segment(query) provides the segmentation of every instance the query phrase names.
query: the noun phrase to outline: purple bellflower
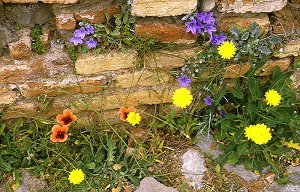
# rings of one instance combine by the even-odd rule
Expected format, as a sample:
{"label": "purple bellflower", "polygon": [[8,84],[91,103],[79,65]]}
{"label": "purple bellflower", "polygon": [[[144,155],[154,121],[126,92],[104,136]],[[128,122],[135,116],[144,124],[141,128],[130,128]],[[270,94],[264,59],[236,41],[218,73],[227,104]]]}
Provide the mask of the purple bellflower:
{"label": "purple bellflower", "polygon": [[80,37],[81,39],[85,39],[84,38],[86,34],[86,32],[85,27],[81,27],[80,29],[75,30],[74,35],[76,37]]}
{"label": "purple bellflower", "polygon": [[210,13],[206,13],[204,18],[203,21],[204,23],[209,24],[214,24],[216,20],[213,16],[213,12],[208,12]]}
{"label": "purple bellflower", "polygon": [[212,33],[218,30],[214,27],[214,24],[206,24],[203,30],[205,32],[209,34],[210,36],[211,37],[212,37]]}
{"label": "purple bellflower", "polygon": [[189,83],[193,82],[190,80],[192,79],[189,79],[187,75],[184,74],[183,76],[178,78],[177,80],[179,81],[180,85],[180,87],[184,87],[188,88],[189,87]]}
{"label": "purple bellflower", "polygon": [[220,35],[216,35],[212,37],[212,39],[211,44],[214,45],[214,44],[219,45],[223,43],[227,38],[228,37],[224,36],[221,32]]}
{"label": "purple bellflower", "polygon": [[185,23],[185,24],[187,27],[186,31],[187,33],[191,31],[194,35],[197,33],[198,26],[197,21],[196,19],[192,19],[194,20]]}
{"label": "purple bellflower", "polygon": [[89,38],[89,40],[85,42],[87,46],[88,49],[96,48],[97,44],[97,41],[94,40],[94,38]]}
{"label": "purple bellflower", "polygon": [[88,24],[86,26],[86,35],[93,34],[94,32],[94,27],[92,25]]}
{"label": "purple bellflower", "polygon": [[83,39],[79,37],[73,36],[75,37],[73,37],[68,40],[76,46],[79,44],[82,44],[83,43]]}
{"label": "purple bellflower", "polygon": [[208,97],[204,98],[204,101],[206,105],[211,106],[213,101],[209,95]]}

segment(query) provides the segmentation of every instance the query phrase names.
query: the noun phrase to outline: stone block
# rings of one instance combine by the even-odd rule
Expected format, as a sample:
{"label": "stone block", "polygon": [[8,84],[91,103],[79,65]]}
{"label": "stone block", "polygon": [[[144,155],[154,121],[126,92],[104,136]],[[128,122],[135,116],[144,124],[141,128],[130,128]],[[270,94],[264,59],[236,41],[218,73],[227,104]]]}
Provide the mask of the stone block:
{"label": "stone block", "polygon": [[298,39],[291,40],[283,45],[285,46],[283,47],[281,47],[274,55],[275,57],[282,58],[290,56],[298,56],[300,53],[300,38],[296,38]]}
{"label": "stone block", "polygon": [[107,92],[104,94],[88,98],[82,98],[81,101],[74,104],[73,110],[77,111],[80,110],[98,110],[100,111],[120,108],[122,106],[135,106],[149,104],[149,105],[154,104],[166,103],[171,102],[172,93],[173,93],[175,89],[175,85],[169,84],[168,84],[158,86],[154,87],[146,88],[139,87],[138,89],[136,88],[127,89],[118,91],[116,90],[113,92]]}
{"label": "stone block", "polygon": [[272,12],[280,10],[287,4],[287,0],[262,0],[258,1],[248,0],[221,0],[219,3],[218,10],[221,12],[225,12],[230,13],[228,12],[241,13],[250,12],[254,13],[267,12]]}
{"label": "stone block", "polygon": [[300,11],[293,7],[288,5],[281,10],[273,13],[275,15],[272,17],[273,21],[271,25],[272,29],[273,34],[274,33],[279,34],[286,36],[288,36],[294,33],[300,34]]}
{"label": "stone block", "polygon": [[11,105],[7,108],[6,108],[4,112],[3,111],[2,119],[7,120],[5,119],[10,119],[22,117],[34,117],[37,115],[38,111],[38,102],[33,100],[22,100],[13,105]]}
{"label": "stone block", "polygon": [[196,55],[196,52],[200,50],[199,49],[198,47],[181,47],[180,49],[168,50],[161,50],[156,52],[152,52],[145,55],[145,65],[146,67],[170,69],[181,67],[185,64],[185,60],[191,57]]}
{"label": "stone block", "polygon": [[24,27],[32,27],[36,24],[42,25],[48,22],[53,16],[53,15],[50,9],[49,5],[44,4],[40,4],[36,3],[38,4],[27,4],[23,5],[19,4],[13,4],[15,5],[8,4],[5,8],[5,15],[10,19],[14,21],[18,24]]}
{"label": "stone block", "polygon": [[14,91],[9,90],[11,89],[5,88],[0,88],[0,105],[5,104],[12,104],[16,101],[17,93]]}
{"label": "stone block", "polygon": [[234,64],[232,65],[226,66],[224,69],[225,73],[224,74],[224,78],[238,78],[244,76],[250,69],[251,68],[249,64]]}
{"label": "stone block", "polygon": [[60,15],[56,15],[56,26],[58,30],[71,30],[75,29],[76,25],[76,21],[73,15],[74,14],[58,14]]}
{"label": "stone block", "polygon": [[17,32],[17,33],[19,40],[8,44],[10,52],[10,56],[14,59],[24,59],[28,58],[31,54],[32,53],[31,50],[32,47],[30,35],[30,30],[26,29],[24,29]]}
{"label": "stone block", "polygon": [[77,94],[79,93],[83,94],[94,93],[102,91],[104,86],[109,84],[110,81],[104,76],[90,77],[84,78],[79,76],[71,75],[60,80],[58,79],[40,79],[37,81],[31,81],[18,85],[21,92],[21,95],[27,98],[40,96],[40,95],[44,94],[48,96],[69,95]]}
{"label": "stone block", "polygon": [[287,70],[291,63],[291,59],[289,58],[282,58],[284,59],[268,60],[267,62],[261,69],[260,71],[256,73],[256,75],[263,76],[267,76],[272,74],[275,68],[275,67],[279,67],[282,72]]}
{"label": "stone block", "polygon": [[132,7],[131,11],[132,15],[141,17],[152,16],[160,17],[167,16],[174,16],[186,14],[193,12],[197,7],[197,0],[178,0],[174,1],[166,0],[133,0],[131,5]]}
{"label": "stone block", "polygon": [[109,17],[112,18],[114,14],[119,13],[120,11],[120,7],[117,5],[106,4],[108,3],[104,4],[100,4],[100,6],[94,6],[90,8],[83,8],[74,13],[74,18],[75,16],[76,21],[85,21],[85,20],[91,23],[104,23],[106,20],[105,14],[108,14]]}
{"label": "stone block", "polygon": [[155,178],[151,177],[146,177],[140,182],[140,186],[137,188],[136,192],[178,192],[178,191],[171,187],[168,187],[158,182]]}
{"label": "stone block", "polygon": [[75,67],[77,74],[87,75],[98,74],[105,71],[112,71],[121,69],[125,69],[135,67],[135,65],[137,53],[135,50],[122,51],[112,50],[112,51],[105,53],[101,53],[96,55],[91,53],[87,54],[80,55],[75,63]]}
{"label": "stone block", "polygon": [[225,31],[227,32],[232,27],[237,27],[241,29],[245,29],[249,28],[252,23],[256,22],[259,26],[261,30],[262,33],[264,33],[268,32],[268,29],[270,25],[270,23],[268,15],[265,13],[255,14],[251,14],[247,13],[242,15],[229,13],[230,14],[225,14],[217,18],[219,22],[219,26],[218,26],[221,31]]}
{"label": "stone block", "polygon": [[137,71],[136,71],[132,73],[125,72],[124,74],[116,75],[116,77],[114,78],[116,81],[116,85],[121,87],[124,88],[132,87],[137,86],[152,86],[162,84],[167,82],[170,80],[171,76],[170,74],[163,71],[156,70],[151,70],[143,69],[145,70]]}
{"label": "stone block", "polygon": [[67,4],[76,3],[80,1],[78,0],[3,0],[4,3],[36,3],[40,1],[44,3],[52,3],[63,4]]}
{"label": "stone block", "polygon": [[151,38],[149,39],[153,39],[156,41],[166,43],[179,43],[186,44],[195,43],[197,40],[198,35],[194,35],[191,33],[186,33],[186,26],[181,22],[180,18],[175,19],[178,22],[174,22],[174,19],[168,18],[161,19],[159,18],[141,18],[136,20],[136,22],[134,27],[136,35],[144,39]]}
{"label": "stone block", "polygon": [[[263,76],[267,76],[272,74],[275,67],[279,67],[282,72],[286,70],[287,70],[291,63],[291,59],[289,58],[282,58],[284,59],[268,60],[261,69],[260,71],[256,71],[258,72],[254,75]],[[250,70],[251,66],[248,64],[233,64],[235,65],[230,65],[225,67],[224,69],[225,73],[224,74],[224,78],[238,78],[243,76]]]}

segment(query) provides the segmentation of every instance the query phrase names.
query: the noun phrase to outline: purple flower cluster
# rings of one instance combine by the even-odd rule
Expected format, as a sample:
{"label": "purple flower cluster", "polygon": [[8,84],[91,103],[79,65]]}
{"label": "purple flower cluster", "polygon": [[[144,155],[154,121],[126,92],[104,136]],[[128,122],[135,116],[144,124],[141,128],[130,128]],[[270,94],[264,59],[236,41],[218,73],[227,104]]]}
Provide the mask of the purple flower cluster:
{"label": "purple flower cluster", "polygon": [[216,44],[218,45],[224,42],[227,37],[220,33],[220,35],[212,35],[217,31],[216,26],[216,20],[213,16],[213,12],[199,12],[194,16],[190,17],[190,21],[186,22],[185,24],[187,27],[186,32],[190,32],[194,34],[196,34],[207,33],[209,36],[211,40],[211,44]]}
{"label": "purple flower cluster", "polygon": [[97,41],[92,37],[89,38],[86,36],[94,34],[94,27],[92,25],[88,24],[87,23],[84,27],[84,24],[80,24],[81,28],[74,31],[74,37],[70,38],[70,40],[69,41],[75,45],[76,46],[77,46],[84,43],[86,44],[88,49],[91,49],[96,48],[97,44]]}

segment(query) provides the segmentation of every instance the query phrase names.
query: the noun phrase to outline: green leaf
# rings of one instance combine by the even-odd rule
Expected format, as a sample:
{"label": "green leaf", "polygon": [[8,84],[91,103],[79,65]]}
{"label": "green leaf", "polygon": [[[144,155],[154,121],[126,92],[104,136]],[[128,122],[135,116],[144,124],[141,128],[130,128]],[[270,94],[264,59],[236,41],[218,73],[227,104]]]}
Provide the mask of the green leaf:
{"label": "green leaf", "polygon": [[259,87],[259,83],[257,79],[253,78],[249,78],[248,80],[248,84],[250,92],[251,98],[254,102],[255,101],[259,99],[261,99],[261,91]]}
{"label": "green leaf", "polygon": [[250,103],[248,104],[246,109],[248,114],[249,114],[250,118],[250,121],[253,122],[254,121],[254,117],[255,115],[258,111],[257,110],[257,106],[252,103]]}
{"label": "green leaf", "polygon": [[3,123],[0,128],[0,137],[2,135],[6,126],[6,125],[7,124]]}
{"label": "green leaf", "polygon": [[270,49],[266,46],[260,46],[256,48],[262,53],[268,56],[268,55],[272,54],[272,50]]}
{"label": "green leaf", "polygon": [[223,84],[221,89],[219,93],[218,94],[217,96],[216,94],[216,98],[214,104],[215,106],[219,104],[220,101],[224,96],[226,92],[226,84]]}
{"label": "green leaf", "polygon": [[219,174],[220,174],[221,170],[221,168],[219,164],[218,163],[215,167],[216,173]]}
{"label": "green leaf", "polygon": [[244,95],[240,88],[241,87],[235,87],[232,91],[233,96],[239,99],[243,99],[244,97]]}
{"label": "green leaf", "polygon": [[92,162],[87,164],[84,166],[88,169],[93,170],[97,167],[96,166],[95,162]]}
{"label": "green leaf", "polygon": [[245,41],[249,38],[250,34],[249,32],[245,32],[241,37],[241,40]]}
{"label": "green leaf", "polygon": [[114,152],[115,154],[114,150],[116,149],[116,145],[115,140],[114,142],[112,138],[108,138],[107,141],[107,148],[108,146],[107,155],[107,160],[110,164],[111,163],[114,161]]}

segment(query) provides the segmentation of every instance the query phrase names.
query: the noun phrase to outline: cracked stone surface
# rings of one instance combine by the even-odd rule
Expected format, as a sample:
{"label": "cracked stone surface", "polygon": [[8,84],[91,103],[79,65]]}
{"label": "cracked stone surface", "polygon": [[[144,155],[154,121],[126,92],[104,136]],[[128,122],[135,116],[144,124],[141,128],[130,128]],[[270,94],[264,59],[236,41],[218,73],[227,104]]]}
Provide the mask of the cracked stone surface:
{"label": "cracked stone surface", "polygon": [[145,177],[140,183],[140,185],[136,191],[134,192],[178,192],[178,191],[171,187],[167,187],[156,180],[155,178],[151,177]]}
{"label": "cracked stone surface", "polygon": [[190,149],[182,155],[181,159],[183,164],[182,165],[181,171],[185,178],[187,183],[195,189],[201,189],[202,187],[202,181],[204,176],[204,172],[208,171],[207,170],[205,166],[205,162],[204,158],[197,150],[193,149]]}
{"label": "cracked stone surface", "polygon": [[259,176],[255,174],[251,171],[249,171],[245,170],[244,166],[242,165],[238,165],[234,166],[227,164],[226,164],[223,166],[227,171],[235,173],[237,175],[242,178],[246,181],[248,182],[256,180],[260,177]]}

